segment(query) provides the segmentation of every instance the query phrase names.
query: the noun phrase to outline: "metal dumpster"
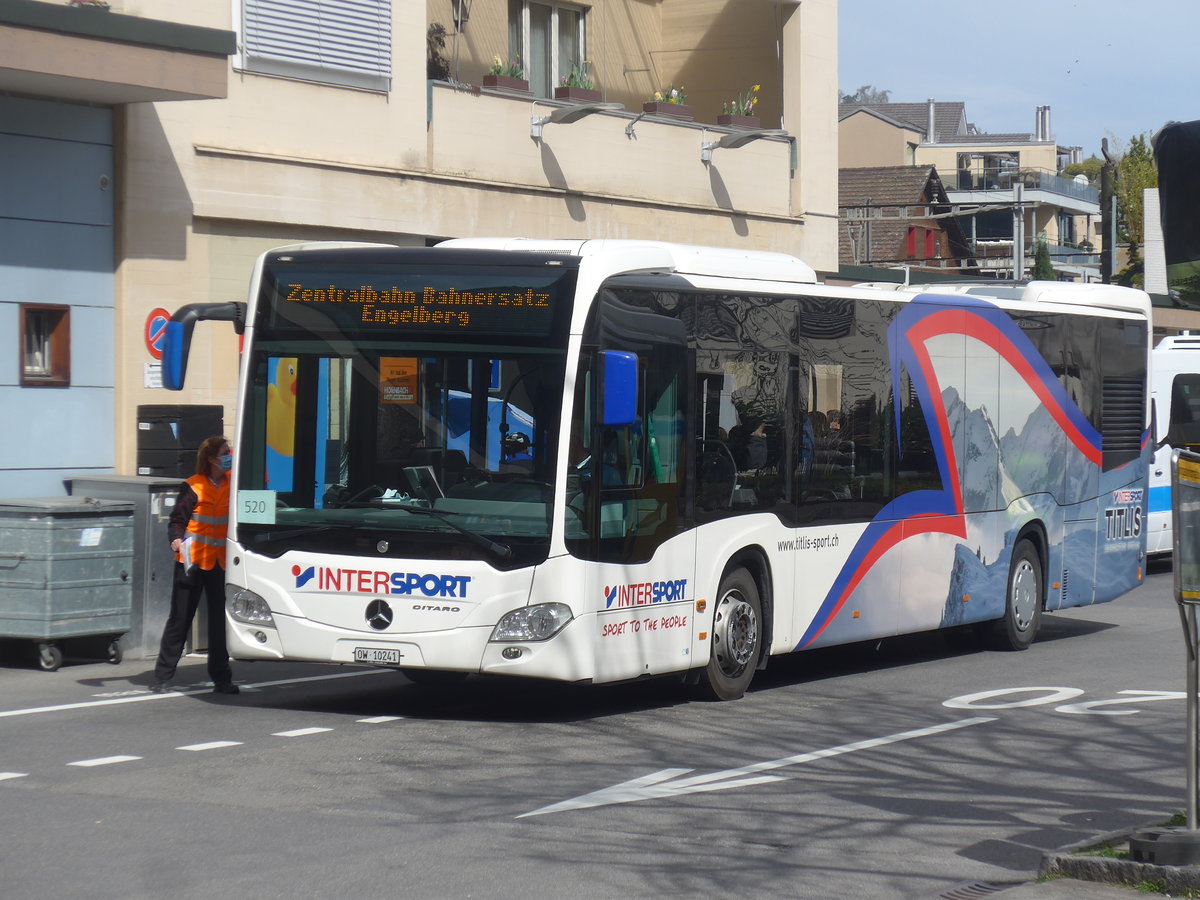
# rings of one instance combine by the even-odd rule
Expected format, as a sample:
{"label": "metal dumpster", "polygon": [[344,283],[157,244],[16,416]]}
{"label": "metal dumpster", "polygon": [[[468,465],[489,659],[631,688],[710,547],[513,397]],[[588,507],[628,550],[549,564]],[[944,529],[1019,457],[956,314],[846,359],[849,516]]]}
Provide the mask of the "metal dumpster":
{"label": "metal dumpster", "polygon": [[96,638],[110,662],[120,662],[122,655],[119,639],[131,625],[134,505],[130,502],[74,497],[0,499],[0,637],[29,639],[38,642],[38,663],[46,671],[56,670],[64,658],[58,642],[69,638]]}
{"label": "metal dumpster", "polygon": [[131,574],[133,589],[132,619],[130,629],[120,641],[126,658],[152,658],[158,653],[161,637],[170,609],[173,584],[174,554],[170,549],[167,524],[181,486],[181,479],[165,477],[102,475],[71,475],[64,479],[69,493],[77,498],[89,497],[130,502],[134,507],[134,556]]}

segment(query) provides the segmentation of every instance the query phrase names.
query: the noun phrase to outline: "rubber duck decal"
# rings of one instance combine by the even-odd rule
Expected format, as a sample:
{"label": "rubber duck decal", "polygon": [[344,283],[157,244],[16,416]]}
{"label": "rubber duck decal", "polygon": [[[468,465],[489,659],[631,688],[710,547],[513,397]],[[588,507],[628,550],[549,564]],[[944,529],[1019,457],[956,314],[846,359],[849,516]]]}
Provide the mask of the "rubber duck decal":
{"label": "rubber duck decal", "polygon": [[268,482],[274,490],[290,490],[290,486],[295,426],[297,378],[297,358],[279,358],[275,363],[274,370],[268,381],[266,413],[267,474]]}

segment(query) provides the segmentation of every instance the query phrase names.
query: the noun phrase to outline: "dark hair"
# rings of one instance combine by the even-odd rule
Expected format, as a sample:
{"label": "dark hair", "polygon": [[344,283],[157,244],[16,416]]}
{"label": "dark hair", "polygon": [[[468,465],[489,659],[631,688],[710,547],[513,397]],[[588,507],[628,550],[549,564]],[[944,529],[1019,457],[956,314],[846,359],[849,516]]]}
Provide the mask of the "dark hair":
{"label": "dark hair", "polygon": [[217,457],[222,446],[228,443],[227,439],[223,436],[217,435],[204,440],[197,451],[195,473],[197,475],[208,475],[210,471],[210,464]]}

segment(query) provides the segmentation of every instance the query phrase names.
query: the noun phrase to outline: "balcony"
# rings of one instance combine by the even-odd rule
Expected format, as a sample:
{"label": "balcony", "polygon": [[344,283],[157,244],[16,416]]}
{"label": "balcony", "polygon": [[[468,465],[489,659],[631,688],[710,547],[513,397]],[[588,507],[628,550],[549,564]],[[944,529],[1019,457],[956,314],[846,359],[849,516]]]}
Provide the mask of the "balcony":
{"label": "balcony", "polygon": [[1077,214],[1099,215],[1099,190],[1084,181],[1077,182],[1048,170],[1033,168],[990,168],[959,170],[955,179],[947,179],[947,189],[951,202],[985,202],[996,199],[995,193],[1002,192],[1010,197],[1014,184],[1024,185],[1024,201],[1034,203],[1047,203]]}
{"label": "balcony", "polygon": [[[764,135],[741,146],[710,148],[708,161],[703,160],[703,147],[740,130],[617,109],[598,109],[586,116],[547,119],[572,104],[499,91],[431,82],[428,100],[428,174],[453,193],[457,183],[465,203],[473,191],[494,192],[502,202],[484,205],[472,200],[473,227],[451,229],[450,233],[587,233],[602,220],[617,226],[613,237],[646,231],[648,214],[661,225],[674,220],[668,234],[682,240],[700,239],[711,226],[696,218],[717,214],[733,218],[735,230],[792,228],[802,220],[794,213],[795,156],[793,140],[784,134]],[[485,216],[498,218],[491,225],[479,220]],[[602,206],[608,212],[591,222]]]}

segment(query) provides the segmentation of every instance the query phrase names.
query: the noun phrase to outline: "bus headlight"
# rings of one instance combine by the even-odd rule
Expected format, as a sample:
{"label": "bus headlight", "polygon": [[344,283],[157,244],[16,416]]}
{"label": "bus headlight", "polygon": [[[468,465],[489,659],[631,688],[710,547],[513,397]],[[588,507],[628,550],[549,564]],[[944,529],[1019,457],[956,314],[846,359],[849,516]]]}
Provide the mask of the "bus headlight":
{"label": "bus headlight", "polygon": [[247,589],[232,585],[226,585],[226,606],[231,616],[236,620],[245,624],[274,626],[272,614],[267,603],[262,597]]}
{"label": "bus headlight", "polygon": [[560,603],[543,603],[517,609],[505,614],[496,625],[490,638],[490,642],[515,641],[542,641],[551,638],[570,622],[573,617],[569,607]]}

